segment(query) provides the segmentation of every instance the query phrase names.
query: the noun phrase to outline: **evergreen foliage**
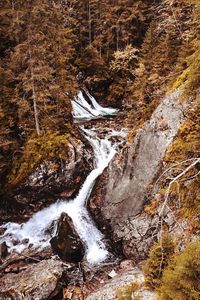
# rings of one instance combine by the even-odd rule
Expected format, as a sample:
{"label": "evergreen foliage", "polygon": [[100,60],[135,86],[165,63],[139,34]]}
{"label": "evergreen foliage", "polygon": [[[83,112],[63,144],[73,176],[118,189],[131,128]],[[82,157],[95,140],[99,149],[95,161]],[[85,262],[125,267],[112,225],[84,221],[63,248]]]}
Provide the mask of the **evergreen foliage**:
{"label": "evergreen foliage", "polygon": [[116,105],[120,105],[123,98],[127,96],[131,93],[130,89],[132,82],[136,76],[135,71],[136,73],[136,69],[138,66],[138,49],[134,48],[130,45],[127,45],[124,50],[114,52],[113,56],[114,56],[113,60],[111,60],[110,65],[110,69],[113,80],[109,88],[110,93],[110,97],[108,98],[111,102],[113,97],[115,100]]}
{"label": "evergreen foliage", "polygon": [[198,239],[197,241],[190,243],[182,253],[176,255],[164,272],[163,275],[162,282],[161,286],[159,290],[159,300],[170,300],[174,299],[181,300],[196,300],[200,299],[200,286],[199,282],[200,274],[200,240]]}
{"label": "evergreen foliage", "polygon": [[[72,51],[70,44],[70,31],[63,26],[61,12],[49,5],[48,1],[35,1],[33,2],[27,2],[20,6],[21,13],[19,33],[15,37],[19,42],[10,55],[10,63],[8,67],[11,72],[10,76],[10,80],[15,87],[12,101],[16,102],[18,107],[19,127],[26,131],[31,132],[36,127],[38,136],[43,131],[47,130],[52,126],[59,126],[64,123],[64,119],[70,116],[70,99],[65,95],[66,91],[70,95],[72,95],[71,87],[72,85],[72,72],[68,61]],[[27,116],[30,116],[30,124],[26,123]],[[13,14],[13,18],[18,18],[18,12]]]}
{"label": "evergreen foliage", "polygon": [[174,89],[184,84],[184,95],[189,96],[193,95],[195,96],[199,95],[200,90],[199,86],[200,78],[200,33],[200,5],[199,1],[195,0],[189,1],[189,0],[185,2],[194,4],[194,6],[192,14],[192,18],[188,21],[190,24],[190,29],[185,38],[185,40],[179,54],[178,62],[177,66],[177,70],[180,74],[173,85]]}
{"label": "evergreen foliage", "polygon": [[[18,1],[3,0],[0,4],[0,190],[16,187],[35,169],[40,162],[56,158],[67,160],[68,137],[75,134],[71,114],[71,101],[79,87],[86,87],[101,99],[107,98],[107,104],[115,105],[121,108],[122,104],[130,109],[127,124],[130,129],[129,138],[131,142],[137,130],[149,118],[161,98],[169,88],[175,89],[180,87],[184,89],[183,96],[190,105],[185,115],[186,119],[179,131],[176,138],[167,151],[164,160],[168,166],[175,162],[187,161],[198,156],[200,147],[199,99],[200,87],[200,2],[196,0],[154,0],[108,0],[34,0]],[[160,290],[160,299],[195,300],[200,299],[199,281],[200,273],[200,241],[193,242],[180,254],[174,254],[174,243],[169,235],[165,235],[152,248],[144,270],[147,287]],[[200,212],[199,189],[199,163],[173,186],[169,196],[169,206],[180,220],[188,219],[190,234],[195,234],[200,230],[199,219]],[[132,284],[117,292],[117,299],[132,299],[132,293],[138,285]],[[158,192],[163,200],[169,181],[165,177]],[[159,201],[155,201],[145,210],[150,214],[154,214],[159,205]],[[178,169],[169,174],[175,176]],[[179,210],[175,204],[179,200]]]}
{"label": "evergreen foliage", "polygon": [[145,282],[148,287],[154,290],[160,286],[162,277],[163,271],[168,265],[174,253],[175,247],[175,245],[171,237],[171,236],[166,234],[162,236],[160,240],[153,246],[149,254],[149,257],[146,262],[144,269],[145,278]]}
{"label": "evergreen foliage", "polygon": [[0,64],[1,72],[0,77],[1,85],[0,108],[0,129],[1,151],[0,161],[1,181],[3,183],[9,170],[13,168],[12,164],[21,159],[27,157],[26,152],[26,143],[35,136],[35,131],[38,136],[46,134],[51,131],[61,135],[67,132],[71,121],[71,99],[77,90],[77,86],[75,78],[75,68],[72,64],[74,52],[74,48],[72,44],[73,35],[71,29],[66,26],[64,15],[64,10],[59,1],[48,1],[46,0],[12,1],[7,0],[1,4],[1,26],[0,37],[1,41],[0,56]]}
{"label": "evergreen foliage", "polygon": [[[175,88],[184,84],[185,93],[197,96],[199,92],[199,34],[200,6],[198,0],[164,1],[102,0],[67,0],[35,0],[19,1],[3,0],[0,5],[0,83],[1,87],[0,102],[0,175],[1,183],[8,180],[10,172],[17,177],[17,172],[23,173],[17,163],[26,161],[27,165],[36,168],[36,163],[29,164],[29,156],[27,148],[29,141],[42,141],[44,135],[52,137],[54,135],[61,137],[74,133],[72,124],[71,109],[71,100],[78,89],[78,85],[87,87],[100,99],[107,98],[107,104],[128,107],[130,111],[127,123],[130,129],[129,137],[131,141],[136,131],[149,117],[159,102],[160,98],[175,80]],[[169,150],[166,156],[166,162],[169,156],[176,160],[194,157],[198,150],[198,137],[199,127],[198,122],[194,122],[197,112],[195,103],[194,115],[190,111],[188,119],[175,142]],[[198,212],[197,203],[197,192],[192,197],[193,201],[189,201],[189,188],[183,187],[184,201],[185,208],[191,207],[190,211],[182,211],[182,215],[189,215],[194,216],[194,211]],[[193,190],[196,192],[197,184],[192,181]],[[52,142],[52,153],[55,153],[54,148],[55,144]]]}
{"label": "evergreen foliage", "polygon": [[[200,125],[199,121],[200,115],[200,107],[199,103],[194,102],[191,106],[186,115],[186,121],[182,125],[179,130],[176,138],[173,143],[169,147],[165,155],[165,161],[168,165],[172,164],[173,165],[175,161],[179,163],[183,162],[182,166],[180,165],[183,169],[185,165],[190,163],[191,159],[194,159],[199,156],[200,142]],[[176,212],[177,218],[184,219],[186,218],[190,224],[190,233],[194,233],[198,231],[200,227],[198,219],[200,212],[200,206],[199,199],[200,195],[199,174],[199,165],[197,165],[181,178],[181,179],[177,184],[173,186],[172,191],[173,197],[172,195],[171,207],[175,208],[176,204],[175,203],[179,200],[179,211],[175,210]],[[174,172],[172,172],[171,176],[176,176],[176,167]],[[165,179],[164,181],[164,185],[168,185]],[[186,162],[184,165],[184,160]]]}

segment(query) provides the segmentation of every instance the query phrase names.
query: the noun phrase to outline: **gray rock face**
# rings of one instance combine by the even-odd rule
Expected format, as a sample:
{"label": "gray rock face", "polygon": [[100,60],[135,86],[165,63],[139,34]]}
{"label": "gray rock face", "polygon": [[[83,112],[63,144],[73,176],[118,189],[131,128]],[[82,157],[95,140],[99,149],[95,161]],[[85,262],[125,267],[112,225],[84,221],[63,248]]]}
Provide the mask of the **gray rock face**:
{"label": "gray rock face", "polygon": [[48,259],[50,260],[45,260],[38,263],[30,266],[24,271],[18,274],[8,274],[1,278],[0,283],[0,299],[3,300],[37,300],[48,299],[49,297],[56,289],[58,281],[61,277],[63,272],[62,263],[58,261],[52,259]]}
{"label": "gray rock face", "polygon": [[184,109],[183,104],[179,102],[180,92],[177,91],[164,99],[151,116],[150,120],[146,122],[143,128],[139,130],[135,137],[134,144],[126,148],[122,153],[118,155],[109,168],[104,202],[102,204],[101,212],[103,216],[109,223],[113,232],[114,240],[123,240],[124,252],[128,253],[134,257],[135,251],[133,245],[131,245],[133,251],[130,250],[130,241],[141,241],[145,239],[146,247],[150,242],[146,243],[151,234],[147,232],[152,224],[152,220],[146,215],[135,217],[141,212],[147,198],[147,186],[152,183],[157,174],[162,163],[162,159],[166,150],[175,137],[179,127],[183,120],[183,113]]}

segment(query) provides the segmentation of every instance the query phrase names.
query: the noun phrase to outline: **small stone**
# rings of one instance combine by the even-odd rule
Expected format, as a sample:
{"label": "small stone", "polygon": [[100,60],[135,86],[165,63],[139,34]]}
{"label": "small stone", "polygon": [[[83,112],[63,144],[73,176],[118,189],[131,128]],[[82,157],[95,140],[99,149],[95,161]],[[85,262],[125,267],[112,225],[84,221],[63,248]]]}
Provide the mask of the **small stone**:
{"label": "small stone", "polygon": [[24,239],[20,242],[24,245],[29,243],[29,239],[25,238],[27,239]]}
{"label": "small stone", "polygon": [[108,275],[108,277],[113,278],[118,275],[117,274],[115,271],[115,270],[112,270]]}
{"label": "small stone", "polygon": [[19,244],[19,240],[12,239],[12,244],[15,246]]}
{"label": "small stone", "polygon": [[63,300],[84,300],[84,296],[82,291],[81,288],[80,288],[76,286],[69,286],[68,288],[64,288],[63,291]]}

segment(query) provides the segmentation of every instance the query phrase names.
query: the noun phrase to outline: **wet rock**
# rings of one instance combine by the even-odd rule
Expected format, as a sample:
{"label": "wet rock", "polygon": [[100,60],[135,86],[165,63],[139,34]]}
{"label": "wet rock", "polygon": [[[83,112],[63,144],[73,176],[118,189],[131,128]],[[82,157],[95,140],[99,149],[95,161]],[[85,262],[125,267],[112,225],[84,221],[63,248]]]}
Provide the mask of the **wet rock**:
{"label": "wet rock", "polygon": [[6,230],[5,228],[1,227],[0,228],[0,236],[3,235]]}
{"label": "wet rock", "polygon": [[62,260],[72,262],[77,262],[81,261],[84,255],[84,248],[82,243],[74,227],[72,220],[66,213],[62,213],[57,226],[57,232],[56,236],[52,238],[50,242],[53,250]]}
{"label": "wet rock", "polygon": [[45,260],[27,267],[27,269],[18,274],[7,274],[1,278],[0,285],[0,299],[4,300],[8,299],[19,300],[25,300],[36,299],[40,300],[44,299],[48,299],[53,293],[56,294],[57,284],[62,275],[63,271],[62,262],[50,259],[49,260]]}
{"label": "wet rock", "polygon": [[6,242],[2,242],[1,244],[0,242],[0,262],[1,260],[6,258],[8,254],[8,248]]}

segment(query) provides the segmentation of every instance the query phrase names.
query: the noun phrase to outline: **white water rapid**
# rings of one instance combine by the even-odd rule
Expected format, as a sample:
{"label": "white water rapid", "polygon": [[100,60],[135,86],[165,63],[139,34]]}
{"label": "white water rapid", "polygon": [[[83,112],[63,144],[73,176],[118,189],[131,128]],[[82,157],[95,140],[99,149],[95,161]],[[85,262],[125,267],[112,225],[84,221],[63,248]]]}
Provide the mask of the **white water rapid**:
{"label": "white water rapid", "polygon": [[[51,237],[48,231],[54,221],[58,220],[62,212],[67,213],[72,219],[75,227],[79,235],[85,246],[87,262],[92,265],[97,264],[105,260],[108,256],[108,252],[103,241],[103,235],[96,227],[86,207],[87,201],[90,195],[96,179],[108,165],[110,161],[116,153],[115,147],[112,144],[110,138],[112,134],[110,134],[107,138],[101,139],[98,138],[95,130],[81,128],[83,133],[90,143],[94,152],[94,169],[89,173],[76,198],[70,201],[58,201],[55,203],[33,215],[31,219],[25,223],[21,224],[13,223],[9,222],[3,226],[6,230],[2,237],[1,236],[0,241],[6,241],[7,245],[13,250],[20,252],[22,251],[31,245],[35,248],[43,248],[49,246],[49,241]],[[74,116],[83,117],[84,113],[84,107],[88,108],[84,101],[86,101],[83,96],[82,92],[80,92],[78,97],[81,97],[82,105],[82,111],[73,104],[73,112]],[[109,108],[104,109],[95,101],[93,113],[101,115],[103,111],[108,110],[110,115],[111,112],[116,113],[116,110]],[[116,130],[114,134],[116,137]],[[55,227],[54,232],[55,234],[56,229]]]}

